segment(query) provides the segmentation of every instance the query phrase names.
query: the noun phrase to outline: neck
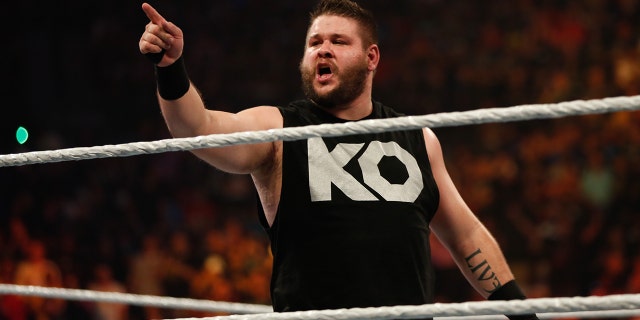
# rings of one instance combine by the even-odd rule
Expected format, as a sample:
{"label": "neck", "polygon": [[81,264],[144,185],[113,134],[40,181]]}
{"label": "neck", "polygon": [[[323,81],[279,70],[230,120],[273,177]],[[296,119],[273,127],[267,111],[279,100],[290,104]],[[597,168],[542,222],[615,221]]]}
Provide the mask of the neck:
{"label": "neck", "polygon": [[370,90],[365,89],[363,93],[349,103],[341,105],[337,105],[331,108],[327,108],[317,104],[316,105],[325,111],[340,119],[354,121],[360,120],[368,116],[372,113],[373,109],[373,105]]}

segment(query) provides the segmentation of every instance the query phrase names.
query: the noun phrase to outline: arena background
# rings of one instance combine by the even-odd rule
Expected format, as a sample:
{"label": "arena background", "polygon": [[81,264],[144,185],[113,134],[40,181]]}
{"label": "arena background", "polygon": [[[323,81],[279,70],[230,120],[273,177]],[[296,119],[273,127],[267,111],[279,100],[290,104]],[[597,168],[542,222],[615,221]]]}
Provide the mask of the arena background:
{"label": "arena background", "polygon": [[[267,239],[256,218],[255,197],[249,177],[226,174],[207,166],[185,151],[164,154],[0,168],[0,283],[16,283],[16,271],[28,261],[32,240],[43,243],[46,257],[60,273],[59,287],[99,289],[103,283],[116,282],[125,292],[267,304],[270,264]],[[531,297],[560,297],[640,292],[640,196],[640,112],[621,113],[438,129],[449,170],[467,203],[496,236],[523,287]],[[375,13],[380,26],[382,62],[375,80],[374,97],[410,115],[639,94],[640,88],[640,2],[631,0],[547,1],[393,1],[361,1]],[[0,154],[155,140],[169,138],[155,99],[152,65],[138,52],[138,40],[147,21],[138,1],[22,1],[6,4],[0,15],[5,23],[1,64],[3,79]],[[302,51],[310,1],[171,1],[149,1],[185,32],[187,67],[209,106],[233,112],[250,106],[283,104],[301,96],[297,67]],[[438,276],[438,302],[480,300],[436,241],[433,258]],[[92,304],[69,301],[47,306],[46,318],[95,318],[99,308]],[[150,310],[127,305],[120,311],[131,319],[209,315],[199,311]],[[28,305],[10,296],[0,296],[0,319],[17,319]],[[15,141],[16,127],[25,126],[31,135],[24,145]]]}

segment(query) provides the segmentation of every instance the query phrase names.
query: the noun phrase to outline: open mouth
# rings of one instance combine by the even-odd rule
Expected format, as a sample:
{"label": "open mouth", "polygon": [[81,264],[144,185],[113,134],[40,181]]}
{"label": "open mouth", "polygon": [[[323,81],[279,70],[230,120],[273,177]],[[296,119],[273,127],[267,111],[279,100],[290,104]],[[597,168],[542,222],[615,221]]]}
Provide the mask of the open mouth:
{"label": "open mouth", "polygon": [[319,75],[321,76],[325,75],[330,74],[332,73],[330,67],[319,67],[318,72]]}
{"label": "open mouth", "polygon": [[331,77],[333,73],[331,68],[330,65],[326,64],[319,64],[317,68],[317,79],[322,82],[322,81],[326,81]]}

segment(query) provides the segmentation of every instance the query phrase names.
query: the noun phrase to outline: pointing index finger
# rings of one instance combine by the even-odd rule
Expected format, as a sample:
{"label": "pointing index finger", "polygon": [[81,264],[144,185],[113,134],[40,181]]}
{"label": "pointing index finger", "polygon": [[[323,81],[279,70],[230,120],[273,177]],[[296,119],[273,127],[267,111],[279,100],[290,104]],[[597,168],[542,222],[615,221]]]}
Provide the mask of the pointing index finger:
{"label": "pointing index finger", "polygon": [[142,5],[142,9],[151,22],[158,25],[161,25],[165,19],[159,14],[157,10],[147,3],[143,3]]}

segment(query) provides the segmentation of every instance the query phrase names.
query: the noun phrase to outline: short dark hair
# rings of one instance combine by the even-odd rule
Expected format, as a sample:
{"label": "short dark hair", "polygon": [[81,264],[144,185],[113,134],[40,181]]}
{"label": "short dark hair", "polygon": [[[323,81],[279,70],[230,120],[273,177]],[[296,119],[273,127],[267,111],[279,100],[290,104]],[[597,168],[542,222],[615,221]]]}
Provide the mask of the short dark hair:
{"label": "short dark hair", "polygon": [[310,14],[310,18],[309,27],[316,18],[322,15],[334,15],[353,19],[357,21],[360,26],[364,46],[368,46],[372,44],[378,44],[378,32],[376,23],[372,13],[355,2],[351,0],[321,0]]}

